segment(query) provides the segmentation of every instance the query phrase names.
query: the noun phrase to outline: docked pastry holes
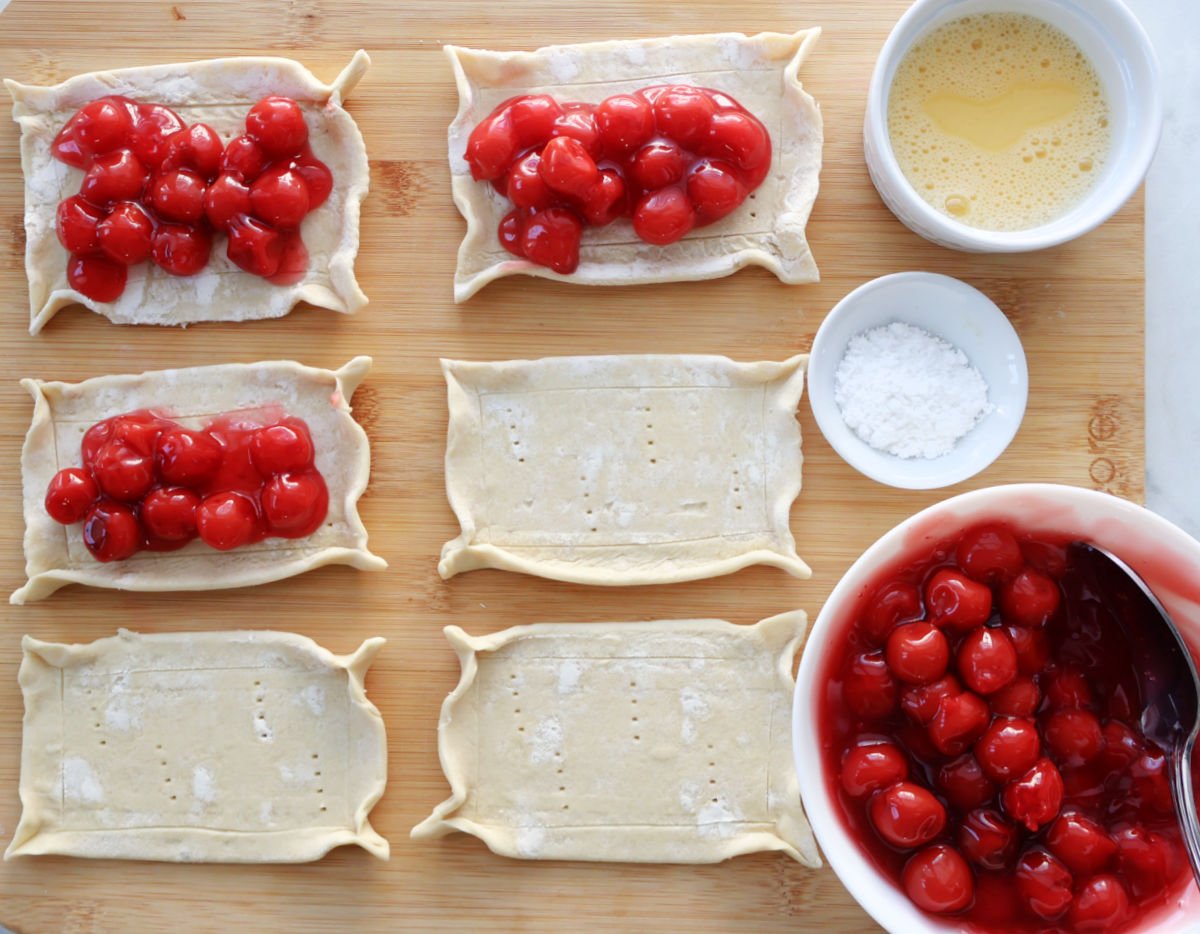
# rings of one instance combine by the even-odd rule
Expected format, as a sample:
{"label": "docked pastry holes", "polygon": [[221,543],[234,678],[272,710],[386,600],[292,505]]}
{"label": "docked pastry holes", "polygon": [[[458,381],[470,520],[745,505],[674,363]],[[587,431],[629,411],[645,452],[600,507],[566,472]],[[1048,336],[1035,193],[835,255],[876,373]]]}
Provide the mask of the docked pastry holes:
{"label": "docked pastry holes", "polygon": [[[823,134],[820,110],[803,88],[797,74],[821,32],[817,28],[791,34],[763,33],[752,36],[730,33],[550,46],[531,52],[500,52],[447,46],[459,94],[459,110],[448,132],[453,197],[468,226],[459,251],[455,279],[455,301],[464,301],[491,281],[509,275],[524,274],[590,285],[636,284],[717,278],[751,264],[766,267],[786,283],[816,282],[819,275],[804,232],[818,190]],[[597,103],[609,96],[661,84],[692,84],[726,92],[760,120],[771,135],[773,152],[771,172],[740,208],[719,222],[698,229],[666,248],[645,243],[635,235],[627,218],[584,232],[578,269],[566,276],[514,256],[501,247],[496,233],[499,222],[513,207],[488,184],[474,181],[464,156],[469,135],[478,122],[508,97],[546,93],[561,99]]]}
{"label": "docked pastry holes", "polygon": [[[351,416],[350,398],[371,367],[371,358],[358,356],[336,371],[308,367],[289,361],[221,365],[99,377],[74,384],[25,380],[21,384],[34,396],[34,415],[21,453],[27,583],[10,597],[15,604],[40,599],[69,583],[130,590],[204,590],[253,585],[292,576],[327,564],[348,564],[364,570],[381,569],[387,564],[367,549],[367,536],[356,507],[369,479],[370,455],[366,434]],[[272,538],[228,552],[218,552],[197,540],[174,552],[143,551],[124,561],[99,563],[86,550],[79,525],[61,526],[46,513],[43,502],[48,482],[60,468],[79,465],[80,439],[90,426],[110,416],[147,408],[177,419],[187,427],[197,427],[214,414],[275,407],[306,422],[313,437],[317,466],[329,490],[329,507],[325,522],[314,534],[301,539]]]}
{"label": "docked pastry holes", "polygon": [[379,711],[367,700],[362,680],[383,639],[370,639],[350,656],[335,656],[306,638],[285,633],[247,632],[140,635],[122,630],[119,635],[86,645],[59,645],[25,637],[20,679],[26,706],[21,773],[22,817],[6,856],[50,854],[185,861],[294,862],[318,859],[334,846],[356,844],[386,859],[388,844],[372,829],[367,816],[382,793],[386,777],[386,741]]}
{"label": "docked pastry holes", "polygon": [[560,358],[499,363],[442,362],[449,392],[450,420],[446,463],[447,491],[463,533],[444,547],[439,569],[443,577],[482,567],[496,567],[558,579],[609,585],[671,582],[725,574],[755,563],[771,564],[805,578],[810,571],[797,555],[788,522],[790,506],[800,491],[802,455],[795,411],[802,393],[805,356],[777,363],[741,364],[716,356],[617,356]]}
{"label": "docked pastry holes", "polygon": [[438,747],[453,794],[412,832],[418,839],[460,831],[478,835],[495,853],[522,858],[701,863],[761,850],[779,850],[812,867],[820,863],[800,802],[790,753],[791,664],[805,629],[805,614],[793,611],[746,628],[715,620],[644,623],[531,625],[474,639],[453,626],[445,630],[462,663],[462,680],[443,706]]}
{"label": "docked pastry holes", "polygon": [[[359,130],[342,103],[368,69],[369,57],[360,50],[332,84],[324,84],[298,63],[287,58],[228,58],[80,74],[52,87],[5,82],[14,102],[14,118],[21,128],[21,155],[25,181],[26,270],[29,281],[31,332],[36,334],[63,307],[77,302],[117,323],[174,325],[213,320],[246,320],[280,317],[301,301],[340,312],[354,312],[368,302],[355,277],[354,262],[358,251],[360,206],[369,185],[367,153]],[[332,171],[334,186],[327,201],[305,218],[302,229],[310,260],[306,276],[296,285],[279,286],[239,269],[225,254],[226,237],[217,236],[208,265],[193,277],[174,276],[148,262],[130,268],[127,288],[115,302],[97,303],[69,287],[66,273],[67,255],[54,232],[57,203],[78,191],[83,172],[53,159],[50,148],[56,134],[81,105],[110,94],[169,106],[190,124],[207,123],[221,136],[223,144],[243,132],[247,108],[269,94],[293,98],[304,110],[313,152]]]}

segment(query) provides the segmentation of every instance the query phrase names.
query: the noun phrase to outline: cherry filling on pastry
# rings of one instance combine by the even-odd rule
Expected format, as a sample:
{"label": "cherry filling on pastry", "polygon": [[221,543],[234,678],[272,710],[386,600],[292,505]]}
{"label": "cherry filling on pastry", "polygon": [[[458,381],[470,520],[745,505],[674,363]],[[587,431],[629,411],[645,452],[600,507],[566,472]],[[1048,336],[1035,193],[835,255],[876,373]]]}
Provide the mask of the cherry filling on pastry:
{"label": "cherry filling on pastry", "polygon": [[46,512],[64,526],[83,522],[83,541],[93,557],[102,562],[123,560],[142,550],[171,551],[197,538],[222,552],[271,537],[302,538],[314,533],[328,514],[328,492],[322,476],[315,466],[313,441],[305,421],[290,417],[263,420],[262,413],[235,413],[214,419],[201,429],[188,429],[169,418],[144,410],[111,417],[88,428],[81,442],[81,467],[62,468],[51,480],[44,500]]}
{"label": "cherry filling on pastry", "polygon": [[312,154],[304,114],[294,99],[272,96],[257,102],[246,115],[245,132],[225,144],[213,129],[204,123],[189,124],[166,106],[113,96],[88,102],[71,117],[53,141],[51,150],[56,159],[85,172],[78,194],[64,199],[57,208],[56,229],[60,242],[69,253],[68,280],[72,288],[99,302],[115,301],[124,291],[128,267],[149,260],[173,275],[190,277],[207,266],[216,232],[228,235],[227,257],[244,270],[284,286],[301,280],[308,266],[308,254],[298,229],[306,215],[326,201],[334,183],[329,168]]}
{"label": "cherry filling on pastry", "polygon": [[573,101],[561,102],[548,94],[515,96],[501,103],[472,130],[464,153],[474,179],[489,182],[516,207],[499,223],[499,241],[510,252],[566,275],[577,269],[583,227],[602,227],[621,217],[630,217],[635,234],[645,242],[663,246],[677,241],[693,229],[716,222],[738,208],[768,174],[772,155],[771,138],[762,123],[731,97],[713,89],[684,85],[665,85],[611,96],[596,105]]}
{"label": "cherry filling on pastry", "polygon": [[826,673],[827,691],[817,717],[822,725],[826,775],[844,821],[876,866],[926,912],[951,916],[968,930],[995,932],[1120,931],[1177,896],[1190,879],[1168,783],[1164,753],[1139,730],[1141,704],[1137,678],[1112,612],[1066,569],[1065,544],[993,524],[971,528],[865,590]]}

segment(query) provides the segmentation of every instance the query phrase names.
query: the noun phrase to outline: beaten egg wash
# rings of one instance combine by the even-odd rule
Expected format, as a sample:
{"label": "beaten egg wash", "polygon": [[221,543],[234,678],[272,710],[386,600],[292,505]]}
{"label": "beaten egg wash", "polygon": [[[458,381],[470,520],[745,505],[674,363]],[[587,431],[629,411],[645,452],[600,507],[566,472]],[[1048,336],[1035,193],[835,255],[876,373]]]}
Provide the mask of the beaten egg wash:
{"label": "beaten egg wash", "polygon": [[916,191],[937,210],[973,227],[997,231],[1022,230],[1045,224],[1066,213],[1094,184],[1110,146],[1108,105],[1093,65],[1065,33],[1034,17],[1015,14],[986,14],[966,17],[939,27],[910,50],[901,62],[890,89],[888,119],[890,140],[901,168]]}

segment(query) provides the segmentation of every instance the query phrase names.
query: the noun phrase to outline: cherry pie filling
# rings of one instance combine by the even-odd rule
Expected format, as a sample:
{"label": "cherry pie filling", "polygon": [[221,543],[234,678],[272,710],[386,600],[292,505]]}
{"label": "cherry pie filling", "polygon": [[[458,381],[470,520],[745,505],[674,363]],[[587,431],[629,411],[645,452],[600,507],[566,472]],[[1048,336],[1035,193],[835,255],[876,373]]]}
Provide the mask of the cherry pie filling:
{"label": "cherry pie filling", "polygon": [[875,863],[921,910],[953,918],[973,931],[1118,931],[1179,893],[1190,878],[1172,803],[1163,751],[1141,734],[1139,688],[1114,618],[1067,570],[1064,543],[1018,534],[1000,524],[972,528],[866,592],[830,666],[821,711],[826,773],[844,821]]}
{"label": "cherry pie filling", "polygon": [[304,420],[290,417],[264,418],[262,412],[234,413],[213,419],[203,429],[190,429],[169,418],[144,410],[111,417],[90,427],[81,440],[81,466],[60,469],[49,484],[43,504],[50,517],[64,525],[83,523],[82,540],[98,562],[122,561],[143,550],[166,551],[178,549],[197,538],[213,548],[226,551],[271,537],[302,538],[313,534],[324,521],[329,507],[325,481],[315,466],[312,436]]}

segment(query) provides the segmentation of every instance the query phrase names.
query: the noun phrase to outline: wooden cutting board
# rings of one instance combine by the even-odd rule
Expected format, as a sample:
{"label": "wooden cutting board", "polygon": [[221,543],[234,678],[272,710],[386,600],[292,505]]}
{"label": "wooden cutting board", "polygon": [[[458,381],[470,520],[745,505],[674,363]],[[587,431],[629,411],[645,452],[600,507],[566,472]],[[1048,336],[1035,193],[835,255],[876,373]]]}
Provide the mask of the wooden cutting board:
{"label": "wooden cutting board", "polygon": [[[407,833],[448,792],[437,759],[435,729],[440,702],[457,681],[458,667],[439,630],[451,622],[479,634],[527,622],[719,617],[745,624],[799,605],[814,615],[840,574],[868,544],[906,515],[963,489],[1016,481],[1053,481],[1098,488],[1140,501],[1143,493],[1143,228],[1140,196],[1100,230],[1070,245],[1035,255],[980,257],[947,252],[910,234],[878,201],[861,159],[861,125],[870,67],[906,0],[620,2],[349,0],[186,2],[16,0],[0,17],[0,75],[46,84],[85,70],[240,54],[290,54],[330,80],[360,45],[375,61],[350,103],[370,150],[372,191],[364,206],[358,275],[372,303],[354,318],[306,308],[280,320],[173,330],[116,327],[78,307],[62,312],[39,337],[30,339],[23,263],[22,193],[15,124],[0,122],[0,591],[6,594],[23,581],[18,456],[32,406],[15,382],[20,375],[73,380],[104,373],[285,356],[331,368],[360,352],[374,355],[377,366],[353,404],[373,443],[372,483],[361,507],[374,547],[392,566],[374,576],[336,567],[257,589],[205,595],[136,595],[69,588],[39,604],[0,610],[0,842],[7,843],[16,824],[22,703],[16,680],[22,632],[53,640],[91,641],[123,625],[147,631],[242,627],[293,630],[342,653],[373,634],[390,640],[367,682],[390,732],[390,784],[371,820],[393,845],[389,863],[346,848],[315,864],[290,867],[187,866],[39,858],[0,864],[0,923],[22,933],[63,931],[430,929],[728,929],[860,931],[872,926],[829,869],[811,872],[782,857],[762,854],[707,867],[534,863],[499,859],[470,836],[414,845]],[[865,479],[841,462],[820,436],[806,402],[799,409],[806,454],[805,488],[791,516],[798,547],[815,571],[810,582],[760,567],[726,578],[666,587],[594,589],[485,570],[442,582],[434,569],[439,548],[458,531],[442,489],[446,400],[437,357],[487,359],[585,353],[678,352],[727,354],[738,360],[777,359],[807,349],[824,314],[849,290],[875,275],[921,268],[961,277],[986,292],[1006,311],[1026,345],[1032,388],[1024,426],[1007,453],[983,474],[953,490],[901,493]],[[444,132],[457,106],[443,43],[516,50],[549,43],[709,31],[786,31],[816,24],[826,31],[801,77],[824,110],[826,141],[822,188],[809,229],[822,283],[788,288],[758,268],[712,282],[620,289],[588,289],[518,277],[495,283],[463,307],[451,303],[451,279],[462,222],[450,201]]]}

